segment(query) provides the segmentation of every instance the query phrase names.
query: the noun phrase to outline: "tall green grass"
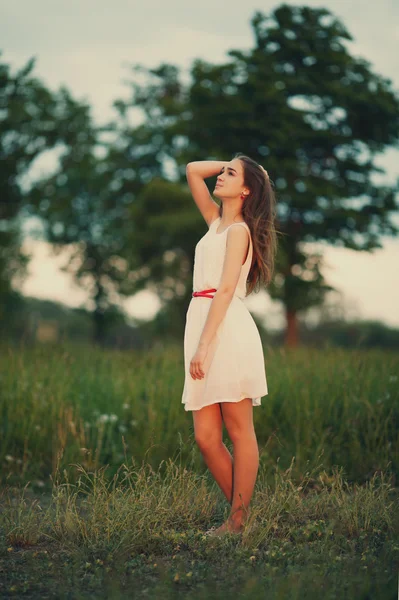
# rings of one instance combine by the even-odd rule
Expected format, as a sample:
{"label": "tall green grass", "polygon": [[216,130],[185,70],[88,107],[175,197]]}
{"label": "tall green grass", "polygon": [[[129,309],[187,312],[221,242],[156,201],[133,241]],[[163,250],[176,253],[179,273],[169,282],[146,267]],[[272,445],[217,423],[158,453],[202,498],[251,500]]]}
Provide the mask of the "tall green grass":
{"label": "tall green grass", "polygon": [[[202,531],[227,519],[230,508],[205,466],[193,436],[192,414],[185,411],[181,401],[183,382],[183,358],[181,346],[158,347],[147,353],[112,351],[70,344],[62,346],[1,347],[0,396],[1,423],[0,554],[0,597],[138,597],[173,598],[181,592],[187,598],[224,598],[227,594],[242,598],[373,598],[391,598],[397,587],[397,563],[399,556],[399,491],[397,486],[399,447],[398,354],[380,351],[308,350],[266,349],[265,356],[269,393],[253,411],[260,453],[260,466],[247,526],[241,539],[208,539]],[[225,443],[234,451],[225,431]]]}
{"label": "tall green grass", "polygon": [[399,517],[398,493],[383,474],[373,476],[367,484],[350,486],[343,480],[341,471],[335,468],[329,476],[315,467],[297,484],[292,477],[292,465],[283,472],[276,464],[271,487],[266,482],[268,471],[261,465],[248,520],[242,537],[207,538],[203,533],[205,529],[226,519],[229,511],[222,503],[220,491],[209,485],[206,477],[183,467],[171,459],[165,460],[163,473],[147,464],[135,465],[125,456],[125,461],[111,479],[106,477],[106,466],[90,473],[79,465],[72,465],[77,481],[73,485],[68,478],[68,471],[56,469],[51,497],[32,498],[30,490],[0,494],[0,597],[109,598],[173,598],[180,594],[193,599],[223,599],[228,595],[245,599],[262,598],[281,600],[287,598],[335,599],[372,598],[377,600],[394,597],[397,584]]}
{"label": "tall green grass", "polygon": [[[0,388],[1,437],[0,442],[1,479],[14,484],[28,482],[39,487],[48,486],[61,452],[63,468],[72,463],[79,463],[89,471],[108,464],[112,475],[123,460],[125,446],[128,455],[155,468],[165,459],[179,456],[179,461],[199,472],[205,472],[206,468],[194,439],[192,413],[185,411],[181,401],[184,375],[182,346],[158,347],[149,352],[114,351],[65,343],[61,345],[1,347]],[[293,476],[300,480],[318,455],[326,470],[339,466],[348,481],[365,482],[377,471],[391,472],[396,482],[399,468],[399,354],[380,350],[307,349],[287,350],[281,348],[264,350],[269,394],[262,398],[262,407],[254,407],[254,419],[262,463],[272,472],[277,460],[284,469],[294,460]],[[224,441],[232,451],[232,444],[224,430]]]}

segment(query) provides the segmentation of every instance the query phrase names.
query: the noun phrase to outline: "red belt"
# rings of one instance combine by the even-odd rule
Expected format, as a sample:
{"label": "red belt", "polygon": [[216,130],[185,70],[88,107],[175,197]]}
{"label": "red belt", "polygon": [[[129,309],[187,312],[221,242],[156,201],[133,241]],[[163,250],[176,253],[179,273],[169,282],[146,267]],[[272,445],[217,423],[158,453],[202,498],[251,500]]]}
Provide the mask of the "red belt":
{"label": "red belt", "polygon": [[211,298],[213,298],[213,296],[208,294],[218,291],[214,288],[210,288],[212,289],[203,290],[198,292],[193,292],[192,296],[195,297],[201,296]]}

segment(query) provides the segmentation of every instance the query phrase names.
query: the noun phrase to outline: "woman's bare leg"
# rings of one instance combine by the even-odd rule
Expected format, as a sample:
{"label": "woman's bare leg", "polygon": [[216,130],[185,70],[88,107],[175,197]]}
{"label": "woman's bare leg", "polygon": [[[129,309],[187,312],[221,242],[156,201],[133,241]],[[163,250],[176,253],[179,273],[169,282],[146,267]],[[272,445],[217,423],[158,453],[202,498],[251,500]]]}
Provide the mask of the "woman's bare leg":
{"label": "woman's bare leg", "polygon": [[234,459],[233,470],[233,495],[231,511],[228,521],[221,527],[240,531],[247,518],[248,510],[255,484],[259,465],[259,451],[253,423],[253,407],[251,398],[246,398],[236,403],[222,403],[222,413],[228,434],[233,444],[233,455]]}
{"label": "woman's bare leg", "polygon": [[195,439],[207,466],[230,504],[232,503],[233,473],[233,458],[222,440],[223,421],[219,402],[199,409],[193,412],[193,416]]}

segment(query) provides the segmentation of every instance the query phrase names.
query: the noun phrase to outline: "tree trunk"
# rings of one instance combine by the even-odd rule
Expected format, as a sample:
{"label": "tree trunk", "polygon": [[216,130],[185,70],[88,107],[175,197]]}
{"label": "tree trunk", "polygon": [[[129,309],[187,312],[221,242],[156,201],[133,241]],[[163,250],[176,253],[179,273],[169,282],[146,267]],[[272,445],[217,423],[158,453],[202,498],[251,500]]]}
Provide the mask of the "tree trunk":
{"label": "tree trunk", "polygon": [[287,309],[286,311],[287,325],[285,341],[285,345],[289,347],[298,347],[298,324],[297,320],[296,311],[291,310]]}
{"label": "tree trunk", "polygon": [[103,301],[105,294],[104,289],[99,280],[96,280],[96,293],[94,298],[95,304],[95,308],[93,312],[93,342],[94,344],[102,346],[104,342],[105,334],[105,318],[103,306],[104,302]]}

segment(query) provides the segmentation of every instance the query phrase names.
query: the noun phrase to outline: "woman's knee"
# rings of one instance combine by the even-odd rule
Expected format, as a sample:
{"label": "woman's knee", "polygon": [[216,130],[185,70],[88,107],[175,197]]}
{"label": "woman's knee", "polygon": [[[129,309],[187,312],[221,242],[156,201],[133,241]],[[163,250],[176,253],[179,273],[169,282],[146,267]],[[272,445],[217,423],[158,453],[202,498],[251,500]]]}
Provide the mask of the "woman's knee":
{"label": "woman's knee", "polygon": [[218,432],[206,430],[201,430],[198,432],[196,432],[195,437],[196,442],[199,448],[203,451],[219,446],[222,440],[222,435]]}
{"label": "woman's knee", "polygon": [[235,424],[228,425],[226,424],[227,433],[230,439],[233,444],[242,440],[250,440],[252,439],[256,441],[256,434],[253,425],[244,426]]}
{"label": "woman's knee", "polygon": [[222,430],[223,424],[221,412],[219,404],[214,404],[193,412],[195,440],[200,449],[205,450],[221,443],[222,439]]}
{"label": "woman's knee", "polygon": [[244,438],[256,437],[253,420],[253,411],[251,398],[247,398],[239,403],[225,403],[222,408],[223,416],[224,421],[229,438],[233,443]]}

